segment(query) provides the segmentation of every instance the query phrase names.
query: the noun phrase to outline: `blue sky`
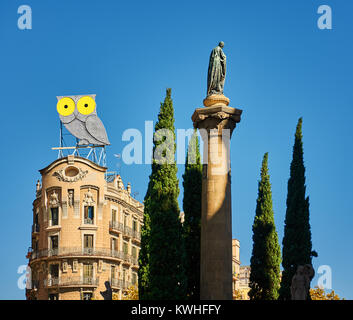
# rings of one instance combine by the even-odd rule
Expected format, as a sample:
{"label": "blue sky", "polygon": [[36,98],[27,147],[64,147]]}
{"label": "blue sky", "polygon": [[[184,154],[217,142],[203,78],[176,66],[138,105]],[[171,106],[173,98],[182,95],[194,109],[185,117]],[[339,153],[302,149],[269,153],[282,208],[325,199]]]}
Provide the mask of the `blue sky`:
{"label": "blue sky", "polygon": [[[295,127],[299,117],[303,116],[304,154],[310,209],[313,246],[320,256],[313,261],[316,272],[320,265],[329,265],[332,270],[332,287],[340,296],[353,300],[352,213],[352,182],[353,92],[352,88],[353,60],[352,30],[353,3],[349,1],[291,1],[287,0],[209,1],[34,1],[3,0],[0,4],[0,77],[2,122],[0,131],[3,138],[0,162],[2,170],[0,191],[2,227],[0,238],[2,257],[0,267],[0,299],[24,299],[24,291],[17,288],[17,267],[27,263],[25,255],[31,239],[32,207],[39,170],[57,158],[57,153],[50,149],[59,143],[59,120],[56,110],[56,95],[96,93],[97,113],[104,123],[112,146],[107,148],[109,170],[118,170],[114,153],[121,153],[126,143],[121,138],[125,129],[134,128],[144,132],[145,120],[156,121],[160,103],[164,99],[166,87],[171,87],[175,111],[176,128],[192,127],[191,116],[196,107],[201,107],[205,97],[208,60],[211,49],[221,40],[225,42],[224,52],[227,56],[227,75],[224,92],[230,99],[230,105],[243,110],[242,120],[233,135],[231,146],[232,176],[233,236],[240,240],[242,265],[249,264],[252,246],[252,224],[254,216],[262,155],[268,151],[276,226],[282,242],[286,196]],[[121,172],[124,182],[131,182],[133,192],[138,192],[137,198],[142,201],[146,191],[150,165],[122,165]],[[333,30],[320,30],[317,26],[317,8],[323,4],[331,5],[333,17]],[[32,7],[32,30],[17,29],[17,9],[22,3]],[[179,166],[180,185],[184,166]],[[317,275],[311,285],[317,283]]]}

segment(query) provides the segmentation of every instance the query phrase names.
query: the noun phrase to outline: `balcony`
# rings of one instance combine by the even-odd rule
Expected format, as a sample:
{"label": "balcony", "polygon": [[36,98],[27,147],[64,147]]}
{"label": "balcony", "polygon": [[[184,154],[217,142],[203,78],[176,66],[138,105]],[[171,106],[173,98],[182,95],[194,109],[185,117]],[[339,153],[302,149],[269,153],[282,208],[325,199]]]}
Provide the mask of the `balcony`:
{"label": "balcony", "polygon": [[39,233],[40,231],[40,225],[38,224],[33,224],[32,227],[32,233]]}
{"label": "balcony", "polygon": [[139,242],[141,238],[141,236],[139,232],[135,230],[134,231],[131,227],[125,226],[121,223],[116,221],[110,221],[109,226],[110,231],[115,232],[117,232],[123,234],[124,237],[130,237]]}
{"label": "balcony", "polygon": [[133,284],[130,282],[119,279],[110,279],[110,281],[111,287],[123,289],[126,289],[128,288]]}
{"label": "balcony", "polygon": [[99,282],[99,278],[91,277],[85,277],[77,276],[75,277],[64,277],[52,278],[44,280],[44,286],[47,287],[51,287],[56,286],[65,287],[86,286],[94,286],[94,287],[98,286]]}
{"label": "balcony", "polygon": [[47,257],[78,257],[82,256],[99,257],[109,257],[125,261],[129,263],[133,262],[138,259],[128,254],[121,251],[114,250],[106,248],[91,248],[69,247],[61,247],[63,248],[36,250],[31,253],[31,260]]}
{"label": "balcony", "polygon": [[48,252],[48,256],[57,256],[59,253],[59,248],[52,248],[54,249],[49,249]]}
{"label": "balcony", "polygon": [[139,242],[140,242],[141,238],[141,236],[140,232],[136,231],[137,230],[132,230],[133,234],[132,235],[133,239]]}
{"label": "balcony", "polygon": [[124,226],[124,236],[132,237],[133,236],[133,232],[132,228],[128,227],[129,226]]}
{"label": "balcony", "polygon": [[123,224],[116,221],[110,221],[109,225],[109,229],[112,231],[120,232],[120,233],[124,232],[124,228]]}
{"label": "balcony", "polygon": [[111,256],[115,258],[117,258],[121,260],[124,260],[125,258],[125,254],[123,252],[114,250],[111,250]]}
{"label": "balcony", "polygon": [[133,256],[130,256],[131,263],[135,266],[138,266],[138,258]]}
{"label": "balcony", "polygon": [[46,287],[50,287],[57,286],[59,283],[59,278],[57,277],[53,277],[49,279],[45,279],[44,282],[44,286]]}

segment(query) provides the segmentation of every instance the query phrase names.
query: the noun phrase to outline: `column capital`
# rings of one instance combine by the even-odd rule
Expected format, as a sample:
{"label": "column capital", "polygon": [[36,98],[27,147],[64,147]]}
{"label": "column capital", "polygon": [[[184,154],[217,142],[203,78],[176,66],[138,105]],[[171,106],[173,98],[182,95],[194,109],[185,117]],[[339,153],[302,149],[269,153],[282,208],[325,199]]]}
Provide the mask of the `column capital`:
{"label": "column capital", "polygon": [[208,130],[214,129],[218,129],[219,134],[222,134],[222,129],[231,129],[231,134],[236,125],[241,119],[242,110],[234,108],[224,105],[216,105],[214,106],[198,108],[193,112],[192,119],[195,128]]}

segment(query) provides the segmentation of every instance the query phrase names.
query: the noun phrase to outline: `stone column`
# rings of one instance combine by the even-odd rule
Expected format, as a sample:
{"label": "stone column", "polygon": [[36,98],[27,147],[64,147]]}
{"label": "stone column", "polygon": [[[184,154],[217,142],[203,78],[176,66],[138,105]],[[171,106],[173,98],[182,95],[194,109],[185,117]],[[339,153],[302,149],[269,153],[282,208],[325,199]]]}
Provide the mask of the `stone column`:
{"label": "stone column", "polygon": [[192,117],[194,127],[199,129],[204,143],[203,160],[201,235],[200,298],[203,300],[232,300],[232,255],[231,192],[230,157],[230,139],[233,131],[240,119],[242,111],[228,106],[230,100],[222,95],[211,95],[204,100],[205,107],[196,109]]}

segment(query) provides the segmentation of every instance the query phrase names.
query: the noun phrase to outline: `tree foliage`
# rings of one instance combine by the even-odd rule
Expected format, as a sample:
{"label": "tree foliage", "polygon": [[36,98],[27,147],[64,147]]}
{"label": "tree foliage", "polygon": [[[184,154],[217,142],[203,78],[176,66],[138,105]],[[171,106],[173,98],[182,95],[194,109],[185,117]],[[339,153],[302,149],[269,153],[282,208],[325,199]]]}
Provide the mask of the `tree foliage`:
{"label": "tree foliage", "polygon": [[325,290],[317,286],[313,289],[312,287],[310,290],[311,301],[312,300],[345,300],[340,298],[333,290],[331,292],[327,293],[326,294]]}
{"label": "tree foliage", "polygon": [[261,179],[258,185],[258,195],[256,209],[256,213],[252,229],[253,231],[253,247],[251,261],[250,288],[249,295],[251,300],[274,300],[278,298],[278,293],[280,282],[280,267],[281,259],[280,248],[274,220],[274,215],[272,203],[272,196],[269,172],[268,171],[268,153],[266,153],[263,158],[261,172]]}
{"label": "tree foliage", "polygon": [[183,202],[184,218],[183,231],[186,254],[185,267],[187,278],[187,298],[191,300],[200,300],[200,247],[201,225],[201,209],[202,175],[202,168],[197,131],[195,130],[188,147],[187,157],[185,165],[185,171],[183,175],[183,183],[184,193]]}
{"label": "tree foliage", "polygon": [[244,300],[243,297],[242,292],[241,294],[240,290],[235,290],[237,289],[233,290],[233,300]]}
{"label": "tree foliage", "polygon": [[[287,205],[285,221],[282,253],[283,259],[282,265],[284,269],[282,276],[280,292],[280,299],[287,300],[291,300],[290,289],[291,281],[297,269],[298,265],[312,264],[312,256],[317,256],[316,252],[312,251],[311,232],[309,220],[309,197],[306,197],[305,170],[303,155],[302,130],[302,118],[299,118],[295,134],[295,140],[293,150],[293,157],[290,168],[290,177],[288,181]],[[308,291],[308,298],[310,296]]]}
{"label": "tree foliage", "polygon": [[175,163],[175,153],[176,147],[175,143],[174,112],[171,96],[171,89],[167,89],[165,101],[161,104],[158,120],[155,126],[155,135],[153,153],[155,155],[156,150],[167,138],[156,141],[156,134],[160,137],[161,129],[166,129],[172,132],[173,137],[172,141],[163,152],[166,159],[165,163],[157,162],[154,156],[152,163],[152,172],[149,178],[149,182],[147,192],[144,201],[144,223],[141,233],[141,248],[139,258],[139,291],[141,300],[145,300],[184,299],[186,292],[186,279],[183,261],[185,260],[185,251],[182,233],[182,227],[179,218],[180,212],[178,202],[179,189],[177,175],[177,167]]}
{"label": "tree foliage", "polygon": [[122,298],[122,300],[139,300],[138,288],[134,285],[130,285],[132,286],[128,287]]}

